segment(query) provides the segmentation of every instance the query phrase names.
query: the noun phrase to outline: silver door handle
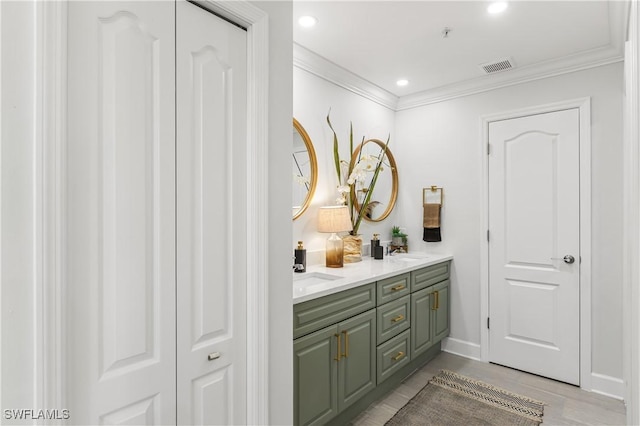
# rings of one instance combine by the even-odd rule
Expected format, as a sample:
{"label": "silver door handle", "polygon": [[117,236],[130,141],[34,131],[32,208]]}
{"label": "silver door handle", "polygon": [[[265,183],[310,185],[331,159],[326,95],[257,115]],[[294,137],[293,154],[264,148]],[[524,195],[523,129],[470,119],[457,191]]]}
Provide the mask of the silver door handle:
{"label": "silver door handle", "polygon": [[575,260],[574,256],[570,255],[566,255],[562,258],[550,258],[553,260],[562,260],[566,263],[568,264],[572,264],[576,261]]}
{"label": "silver door handle", "polygon": [[208,360],[211,361],[220,358],[221,354],[218,352],[213,352],[215,353],[210,353],[208,356]]}

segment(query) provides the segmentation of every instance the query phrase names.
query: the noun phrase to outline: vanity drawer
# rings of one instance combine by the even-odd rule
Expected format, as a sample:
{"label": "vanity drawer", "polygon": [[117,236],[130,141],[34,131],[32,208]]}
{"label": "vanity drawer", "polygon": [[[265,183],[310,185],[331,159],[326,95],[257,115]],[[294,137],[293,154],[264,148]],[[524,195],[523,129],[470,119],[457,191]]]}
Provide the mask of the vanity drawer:
{"label": "vanity drawer", "polygon": [[377,344],[381,344],[405,330],[409,329],[411,316],[410,307],[411,303],[410,294],[383,305],[377,307]]}
{"label": "vanity drawer", "polygon": [[377,282],[377,305],[379,306],[404,296],[410,293],[410,274],[407,273],[381,280]]}
{"label": "vanity drawer", "polygon": [[450,262],[448,261],[411,272],[411,292],[417,291],[442,281],[450,277]]}
{"label": "vanity drawer", "polygon": [[385,380],[390,377],[398,370],[410,362],[409,347],[410,349],[410,330],[406,330],[397,336],[377,347],[377,385],[379,385]]}
{"label": "vanity drawer", "polygon": [[375,283],[370,283],[352,289],[294,305],[293,321],[294,325],[293,335],[294,339],[336,323],[370,309],[375,308],[376,304],[376,287]]}

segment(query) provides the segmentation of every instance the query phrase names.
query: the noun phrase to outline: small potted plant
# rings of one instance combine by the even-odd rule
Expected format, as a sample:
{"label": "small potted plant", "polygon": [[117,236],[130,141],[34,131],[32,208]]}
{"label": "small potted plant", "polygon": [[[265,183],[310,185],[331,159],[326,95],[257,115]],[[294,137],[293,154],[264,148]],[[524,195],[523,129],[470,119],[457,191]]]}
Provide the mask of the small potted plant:
{"label": "small potted plant", "polygon": [[392,230],[392,245],[398,247],[405,246],[407,242],[407,234],[403,233],[400,228],[401,227],[393,225]]}

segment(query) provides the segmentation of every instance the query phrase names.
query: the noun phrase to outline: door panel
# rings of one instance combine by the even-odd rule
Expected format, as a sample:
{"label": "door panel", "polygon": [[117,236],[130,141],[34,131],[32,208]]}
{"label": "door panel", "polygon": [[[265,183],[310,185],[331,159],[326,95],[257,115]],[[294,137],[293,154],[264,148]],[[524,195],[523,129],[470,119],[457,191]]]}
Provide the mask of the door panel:
{"label": "door panel", "polygon": [[[579,384],[579,177],[579,117],[577,109],[566,110],[489,123],[489,136],[491,152],[489,159],[489,211],[490,240],[489,244],[490,298],[490,361],[570,383]],[[565,263],[562,258],[569,254],[576,259],[576,263]]]}
{"label": "door panel", "polygon": [[450,280],[446,280],[432,287],[432,291],[437,292],[435,295],[435,302],[436,306],[433,312],[434,336],[434,344],[440,341],[445,337],[449,335],[449,296]]}
{"label": "door panel", "polygon": [[338,365],[338,404],[340,412],[357,401],[376,386],[376,310],[373,309],[341,323],[338,329],[343,346],[342,358]]}
{"label": "door panel", "polygon": [[411,357],[415,359],[419,355],[431,347],[434,343],[432,331],[432,300],[433,296],[431,288],[426,288],[411,294]]}
{"label": "door panel", "polygon": [[246,422],[246,270],[245,259],[246,235],[245,168],[246,110],[246,32],[190,3],[179,1],[176,8],[177,171],[177,368],[178,424],[242,424]]}
{"label": "door panel", "polygon": [[294,371],[294,425],[323,425],[338,414],[338,409],[338,353],[337,342],[341,337],[336,326],[330,326],[326,328],[295,340],[293,345],[294,349],[293,363]]}
{"label": "door panel", "polygon": [[66,223],[67,243],[66,262],[68,407],[72,415],[71,421],[81,424],[114,423],[175,423],[175,223],[174,64],[174,38],[173,5],[165,3],[70,2],[68,6],[68,136],[66,156],[67,219]]}

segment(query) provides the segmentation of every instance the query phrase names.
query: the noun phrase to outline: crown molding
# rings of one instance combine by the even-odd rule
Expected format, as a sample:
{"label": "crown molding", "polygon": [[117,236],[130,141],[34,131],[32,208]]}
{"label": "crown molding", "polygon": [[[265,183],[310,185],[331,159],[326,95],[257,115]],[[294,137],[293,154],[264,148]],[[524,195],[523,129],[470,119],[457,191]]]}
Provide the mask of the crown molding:
{"label": "crown molding", "polygon": [[306,71],[341,87],[385,107],[395,111],[397,110],[398,97],[363,78],[334,63],[304,47],[294,42],[293,47],[293,65],[298,68]]}
{"label": "crown molding", "polygon": [[542,62],[534,65],[510,70],[505,72],[482,76],[450,85],[443,86],[429,90],[401,97],[397,106],[396,111],[409,109],[471,95],[524,83],[611,64],[623,61],[623,55],[614,48],[610,46],[605,48],[600,48],[554,60]]}
{"label": "crown molding", "polygon": [[609,45],[572,55],[490,75],[484,75],[457,83],[443,86],[400,97],[389,92],[296,43],[293,46],[293,62],[295,67],[304,70],[394,111],[404,110],[524,83],[624,61],[623,49],[629,13],[629,3],[625,1],[609,1],[610,40]]}

